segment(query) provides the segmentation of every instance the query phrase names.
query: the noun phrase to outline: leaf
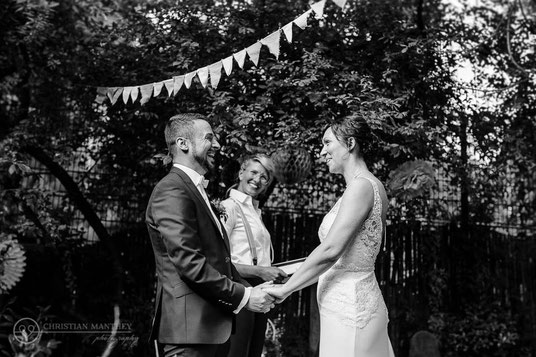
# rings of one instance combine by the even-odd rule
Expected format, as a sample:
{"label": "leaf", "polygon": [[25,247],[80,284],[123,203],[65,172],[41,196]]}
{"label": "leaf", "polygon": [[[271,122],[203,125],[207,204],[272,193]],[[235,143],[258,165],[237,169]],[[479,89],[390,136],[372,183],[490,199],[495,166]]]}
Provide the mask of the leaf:
{"label": "leaf", "polygon": [[32,169],[28,166],[24,164],[20,163],[15,164],[17,165],[18,169],[25,173],[33,172],[32,171]]}

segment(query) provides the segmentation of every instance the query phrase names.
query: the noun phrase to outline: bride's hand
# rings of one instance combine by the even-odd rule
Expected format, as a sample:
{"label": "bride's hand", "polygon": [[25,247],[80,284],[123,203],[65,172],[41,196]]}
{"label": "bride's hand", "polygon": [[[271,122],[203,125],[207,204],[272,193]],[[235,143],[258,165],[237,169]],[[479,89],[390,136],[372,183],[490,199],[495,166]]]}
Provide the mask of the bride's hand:
{"label": "bride's hand", "polygon": [[263,292],[264,291],[275,298],[275,302],[278,304],[284,301],[290,294],[290,293],[285,292],[283,285],[279,284],[273,284],[269,285],[267,284],[262,287]]}

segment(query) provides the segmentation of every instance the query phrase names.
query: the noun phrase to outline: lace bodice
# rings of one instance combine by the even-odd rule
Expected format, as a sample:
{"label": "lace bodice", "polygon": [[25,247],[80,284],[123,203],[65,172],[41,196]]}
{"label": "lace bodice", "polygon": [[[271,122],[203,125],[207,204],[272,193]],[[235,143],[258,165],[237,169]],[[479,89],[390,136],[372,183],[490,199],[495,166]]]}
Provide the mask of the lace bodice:
{"label": "lace bodice", "polygon": [[[349,244],[345,251],[335,264],[319,278],[318,287],[318,302],[322,313],[328,313],[333,316],[338,316],[344,323],[363,328],[381,304],[385,310],[385,305],[377,282],[374,273],[374,265],[381,245],[383,228],[382,221],[382,203],[377,183],[373,179],[365,178],[371,182],[374,193],[374,200],[372,210],[354,239]],[[319,229],[319,237],[321,241],[325,239],[337,215],[341,202],[340,198],[324,218]]]}

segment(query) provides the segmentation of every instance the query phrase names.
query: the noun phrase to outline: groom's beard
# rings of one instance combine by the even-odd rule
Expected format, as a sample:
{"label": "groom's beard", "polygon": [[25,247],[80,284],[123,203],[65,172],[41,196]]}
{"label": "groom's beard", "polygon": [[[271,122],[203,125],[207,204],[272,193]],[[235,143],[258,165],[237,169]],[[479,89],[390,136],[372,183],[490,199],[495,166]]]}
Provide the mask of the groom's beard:
{"label": "groom's beard", "polygon": [[204,155],[201,155],[197,154],[197,152],[195,144],[193,146],[194,155],[194,159],[203,169],[207,171],[207,172],[212,170],[214,166],[214,164],[209,161],[208,156],[208,152],[204,153]]}

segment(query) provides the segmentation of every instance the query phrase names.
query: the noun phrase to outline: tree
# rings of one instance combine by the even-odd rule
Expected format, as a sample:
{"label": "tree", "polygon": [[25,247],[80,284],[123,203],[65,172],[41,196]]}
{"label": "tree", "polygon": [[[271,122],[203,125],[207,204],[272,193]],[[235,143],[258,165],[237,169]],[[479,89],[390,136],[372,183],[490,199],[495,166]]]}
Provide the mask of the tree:
{"label": "tree", "polygon": [[[224,145],[219,163],[224,172],[214,180],[229,185],[234,161],[246,152],[262,150],[270,153],[299,146],[318,157],[321,129],[335,117],[351,114],[365,117],[373,128],[377,144],[367,158],[377,175],[387,180],[389,173],[409,160],[427,160],[448,171],[457,171],[464,194],[463,222],[466,226],[474,219],[488,219],[497,196],[491,188],[504,177],[497,172],[490,182],[474,179],[480,171],[471,168],[472,153],[478,153],[490,163],[512,168],[508,172],[525,185],[517,194],[523,197],[524,206],[519,208],[519,218],[529,223],[534,211],[534,194],[526,183],[526,175],[533,167],[534,65],[527,39],[534,37],[530,3],[516,1],[503,12],[490,10],[492,5],[457,12],[438,1],[404,1],[349,2],[344,12],[328,1],[323,19],[308,18],[310,26],[304,30],[294,27],[294,39],[290,44],[282,35],[280,56],[277,60],[263,46],[258,66],[247,60],[243,70],[235,67],[231,76],[223,76],[217,89],[203,89],[195,79],[191,87],[168,97],[166,90],[146,103],[95,101],[98,86],[120,87],[156,82],[203,67],[243,49],[296,18],[309,8],[307,1],[179,1],[6,1],[2,3],[0,70],[1,155],[3,168],[13,167],[12,172],[1,173],[2,197],[7,203],[0,226],[23,241],[45,244],[70,241],[82,235],[72,223],[73,211],[80,211],[111,255],[110,263],[116,277],[112,295],[118,301],[136,289],[135,282],[124,281],[121,253],[126,250],[116,243],[131,236],[105,219],[106,210],[117,220],[132,218],[142,228],[144,207],[153,185],[167,170],[153,155],[166,153],[162,132],[166,119],[178,112],[196,111],[209,115]],[[488,65],[501,71],[482,72],[493,87],[505,90],[496,96],[497,106],[483,111],[481,105],[469,103],[452,73],[462,57],[485,69]],[[30,159],[38,161],[60,180],[68,194],[60,207],[50,204],[51,194],[38,185],[38,177],[24,171]],[[336,195],[342,186],[317,164],[303,187]],[[420,217],[450,217],[441,209],[418,199],[408,202],[398,200],[399,218],[409,211]],[[470,13],[482,28],[469,26],[464,19]],[[297,195],[303,207],[313,205],[308,195]],[[222,195],[223,188],[213,184],[212,193]],[[84,299],[71,290],[74,302]],[[71,172],[71,168],[86,170],[83,174]],[[452,43],[463,48],[459,54]],[[481,86],[476,75],[474,86]]]}

